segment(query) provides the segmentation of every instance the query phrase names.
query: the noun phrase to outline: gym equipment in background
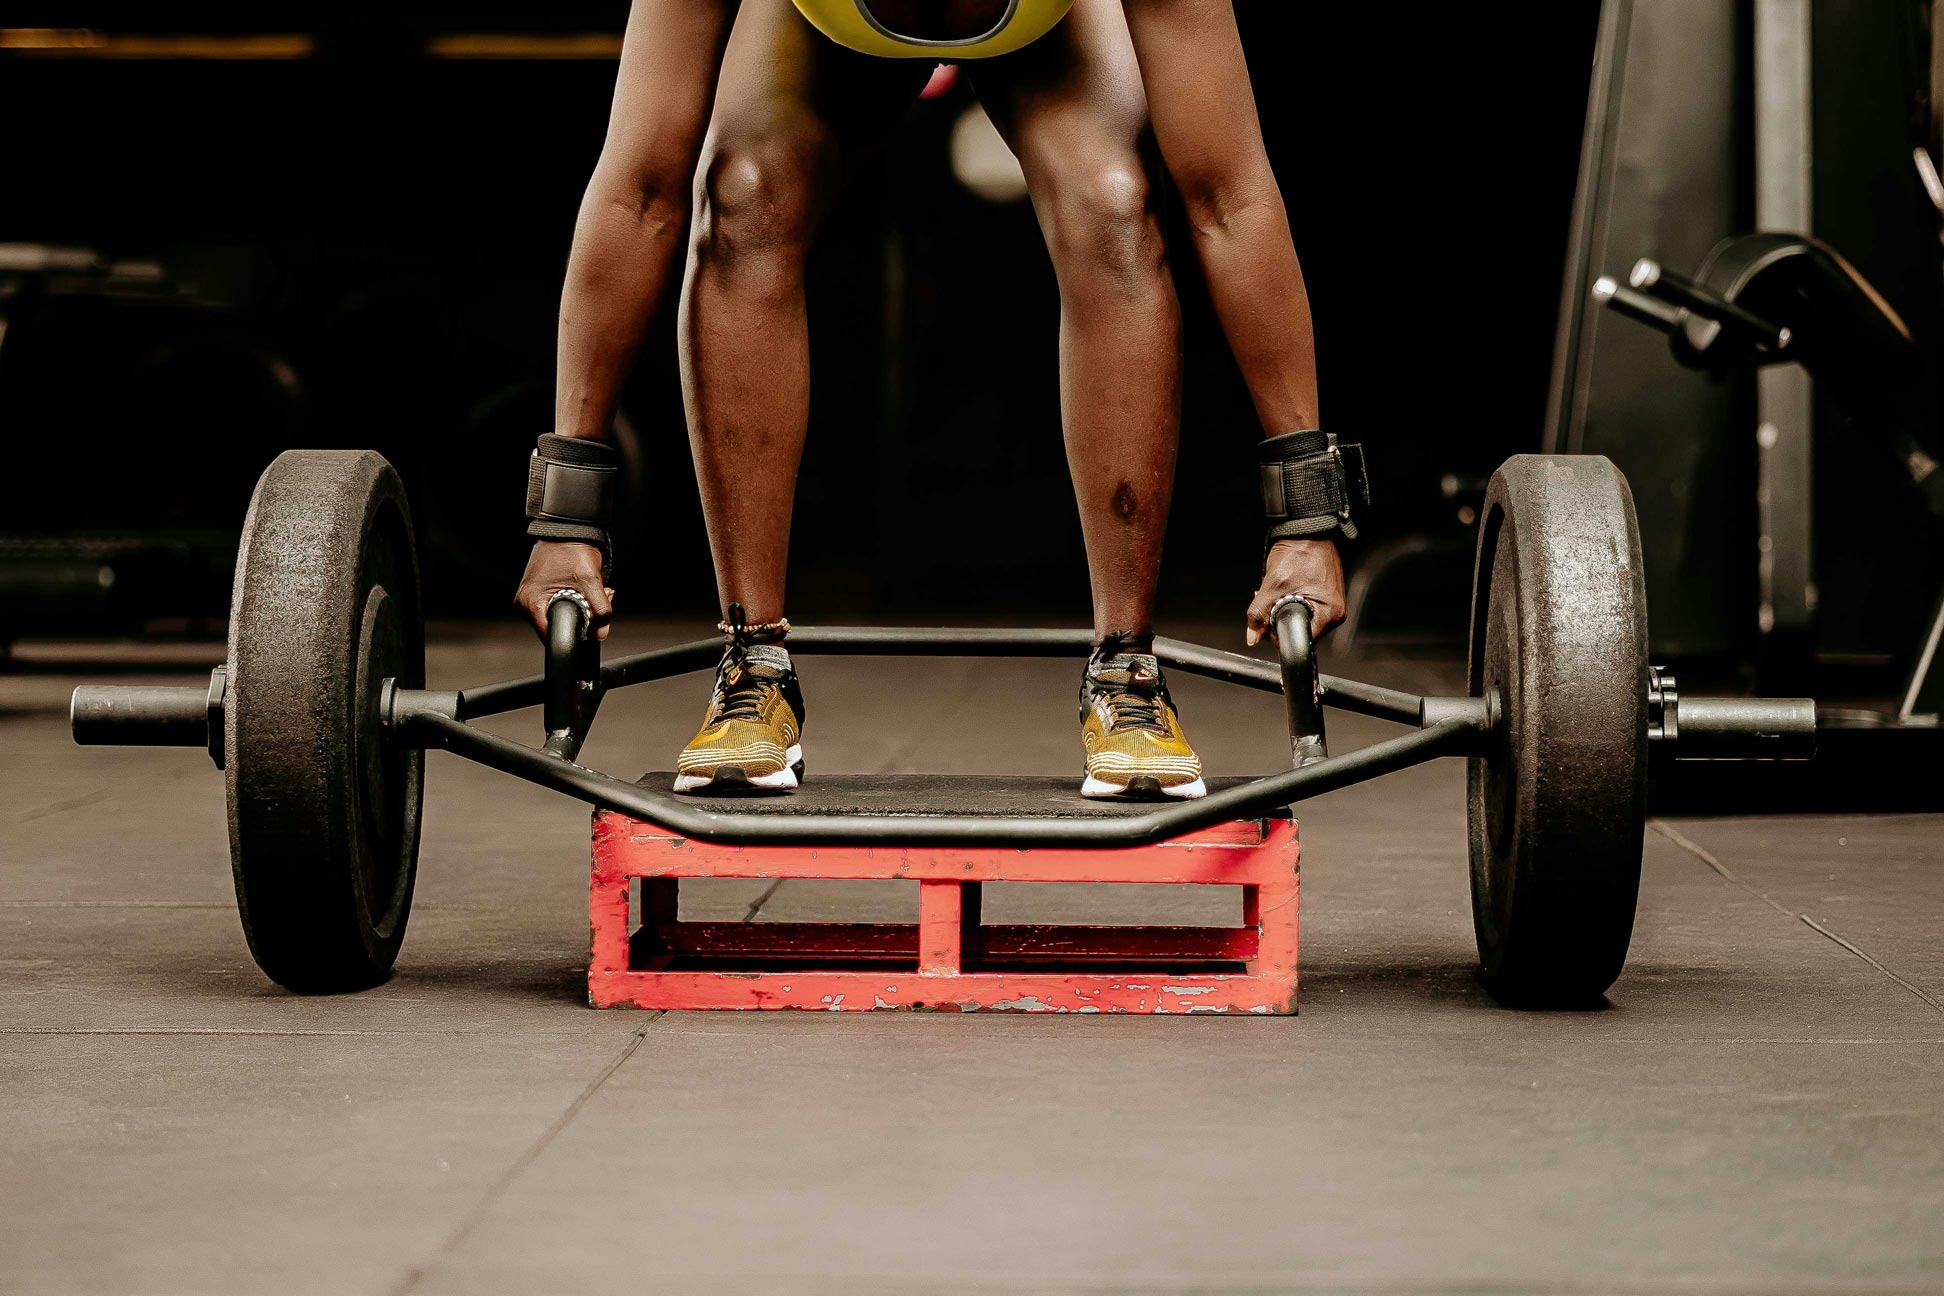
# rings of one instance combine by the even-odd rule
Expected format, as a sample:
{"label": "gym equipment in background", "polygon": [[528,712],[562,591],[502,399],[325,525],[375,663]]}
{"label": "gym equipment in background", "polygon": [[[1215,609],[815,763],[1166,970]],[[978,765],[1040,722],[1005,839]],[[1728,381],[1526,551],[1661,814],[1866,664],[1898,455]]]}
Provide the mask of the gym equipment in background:
{"label": "gym equipment in background", "polygon": [[[1630,474],[1641,512],[1657,649],[1695,677],[1752,679],[1757,691],[1813,692],[1826,702],[1820,758],[1782,778],[1743,779],[1733,766],[1683,765],[1680,779],[1656,780],[1655,805],[1690,812],[1939,808],[1944,786],[1928,775],[1944,755],[1934,663],[1944,610],[1933,591],[1944,566],[1934,465],[1944,456],[1936,349],[1944,333],[1944,253],[1924,177],[1935,174],[1932,0],[1816,6],[1813,25],[1807,0],[1605,0],[1588,113],[1544,445],[1548,451],[1607,453]],[[1669,365],[1660,337],[1620,319],[1608,306],[1669,332],[1679,367]],[[1664,267],[1702,265],[1693,282]]]}
{"label": "gym equipment in background", "polygon": [[[131,633],[159,620],[175,629],[215,637],[235,550],[234,503],[268,459],[299,440],[309,412],[303,386],[273,340],[158,260],[112,257],[90,247],[0,242],[0,424],[10,428],[13,472],[36,488],[17,491],[0,526],[0,657],[11,640],[25,635]],[[204,453],[185,458],[180,445],[189,434]]]}
{"label": "gym equipment in background", "polygon": [[[1592,286],[1593,299],[1666,335],[1674,358],[1685,368],[1722,375],[1793,364],[1816,380],[1819,389],[1849,410],[1864,453],[1880,453],[1897,466],[1940,526],[1944,528],[1944,475],[1936,458],[1906,431],[1904,395],[1929,375],[1924,355],[1884,297],[1834,250],[1807,236],[1756,232],[1723,241],[1708,256],[1691,279],[1646,258],[1636,263],[1626,284],[1604,277]],[[1944,668],[1937,659],[1944,634],[1944,590],[1940,588],[1891,708],[1825,708],[1823,754],[1786,804],[1813,805],[1848,787],[1851,797],[1869,803],[1935,806],[1944,793],[1936,773],[1944,766]],[[1751,792],[1769,797],[1786,788],[1788,779],[1754,788],[1720,786],[1724,779],[1742,784],[1741,771],[1722,768],[1683,789],[1687,803],[1718,809],[1748,803]]]}

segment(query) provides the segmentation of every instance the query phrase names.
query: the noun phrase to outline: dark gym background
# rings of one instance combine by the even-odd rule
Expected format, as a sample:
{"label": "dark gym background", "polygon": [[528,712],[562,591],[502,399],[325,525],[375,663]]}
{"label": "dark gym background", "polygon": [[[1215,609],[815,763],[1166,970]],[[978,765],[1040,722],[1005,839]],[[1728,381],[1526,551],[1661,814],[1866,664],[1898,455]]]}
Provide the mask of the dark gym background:
{"label": "dark gym background", "polygon": [[[431,57],[441,33],[618,33],[626,5],[284,6],[255,24],[310,37],[312,53],[291,59],[10,58],[0,63],[0,120],[10,121],[0,240],[79,247],[159,263],[167,284],[71,293],[50,280],[13,303],[0,363],[0,414],[17,472],[5,530],[98,532],[103,546],[145,544],[151,577],[76,599],[72,624],[223,612],[230,574],[225,548],[261,466],[286,445],[377,446],[405,471],[428,550],[427,594],[437,611],[499,613],[525,552],[518,512],[525,452],[549,423],[554,314],[575,208],[602,138],[614,67],[608,59]],[[1260,107],[1315,299],[1328,425],[1368,444],[1379,497],[1375,533],[1460,527],[1438,486],[1445,473],[1483,475],[1506,454],[1538,444],[1597,8],[1590,0],[1537,7],[1260,3],[1240,4]],[[813,266],[814,420],[796,518],[792,608],[802,620],[1003,611],[1064,622],[1083,620],[1087,585],[1056,421],[1055,285],[1029,208],[978,200],[952,178],[945,139],[968,90],[915,109],[901,139],[834,218]],[[1248,448],[1260,434],[1189,257],[1177,258],[1190,345],[1180,473],[1162,616],[1239,618],[1260,552]],[[714,609],[707,553],[682,427],[671,311],[646,356],[626,409],[640,444],[646,496],[619,570],[624,612],[704,616]],[[153,11],[16,4],[8,25],[157,30]],[[169,32],[237,31],[227,12],[176,6]]]}

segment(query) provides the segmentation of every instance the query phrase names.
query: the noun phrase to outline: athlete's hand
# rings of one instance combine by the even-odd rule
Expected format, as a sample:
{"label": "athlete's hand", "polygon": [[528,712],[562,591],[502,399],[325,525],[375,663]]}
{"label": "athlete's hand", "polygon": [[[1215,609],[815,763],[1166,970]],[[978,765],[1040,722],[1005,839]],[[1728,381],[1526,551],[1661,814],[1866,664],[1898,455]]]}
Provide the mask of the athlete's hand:
{"label": "athlete's hand", "polygon": [[1290,595],[1302,596],[1312,607],[1312,637],[1320,638],[1344,619],[1346,603],[1342,561],[1334,539],[1286,539],[1273,544],[1266,558],[1262,583],[1247,611],[1246,644],[1253,647],[1266,637],[1274,637],[1270,611],[1278,601]]}
{"label": "athlete's hand", "polygon": [[603,641],[608,635],[614,591],[604,585],[601,551],[597,546],[577,542],[538,540],[534,545],[514,600],[544,639],[547,632],[547,609],[556,590],[574,590],[586,599],[593,615],[591,629]]}

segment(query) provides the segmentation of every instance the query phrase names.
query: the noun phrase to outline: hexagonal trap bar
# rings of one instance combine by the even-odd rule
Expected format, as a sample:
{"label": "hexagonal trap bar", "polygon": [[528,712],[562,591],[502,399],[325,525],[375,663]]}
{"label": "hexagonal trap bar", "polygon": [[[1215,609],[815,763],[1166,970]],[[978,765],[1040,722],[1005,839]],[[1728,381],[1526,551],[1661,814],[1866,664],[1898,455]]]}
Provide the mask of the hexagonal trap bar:
{"label": "hexagonal trap bar", "polygon": [[[592,1006],[652,1009],[756,1009],[1291,1014],[1297,1005],[1298,833],[1288,813],[1226,822],[1152,845],[1113,849],[1017,848],[906,845],[890,830],[881,844],[850,846],[736,846],[693,840],[644,819],[604,810],[594,816],[590,908],[592,951],[587,982]],[[717,812],[802,817],[885,815],[914,821],[975,813],[1105,820],[1144,813],[1153,806],[1081,800],[1071,779],[994,777],[813,775],[794,796],[710,801]],[[1243,902],[1238,926],[1094,926],[981,923],[981,892],[984,882],[1239,885]],[[913,880],[920,887],[917,923],[681,922],[678,889],[683,878]],[[652,773],[641,784],[666,789],[673,776]]]}

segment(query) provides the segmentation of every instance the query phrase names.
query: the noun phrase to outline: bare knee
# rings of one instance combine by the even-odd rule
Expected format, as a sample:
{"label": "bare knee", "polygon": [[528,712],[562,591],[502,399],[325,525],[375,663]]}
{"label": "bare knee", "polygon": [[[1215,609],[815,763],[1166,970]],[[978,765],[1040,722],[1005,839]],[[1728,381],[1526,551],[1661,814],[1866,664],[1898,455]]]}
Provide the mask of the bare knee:
{"label": "bare knee", "polygon": [[1063,283],[1082,278],[1125,292],[1149,290],[1166,272],[1161,232],[1152,207],[1152,190],[1147,172],[1136,158],[1087,160],[1074,173],[1053,177],[1050,208],[1046,220],[1051,253]]}
{"label": "bare knee", "polygon": [[729,141],[718,146],[704,162],[696,188],[695,252],[699,261],[727,271],[750,269],[786,269],[800,266],[810,242],[813,205],[810,155],[804,143],[787,137],[769,137],[746,141]]}
{"label": "bare knee", "polygon": [[675,236],[686,231],[690,214],[691,180],[688,170],[672,166],[613,163],[604,158],[597,168],[583,204],[583,220],[590,215],[604,224],[624,226],[633,233],[656,238]]}
{"label": "bare knee", "polygon": [[1280,211],[1281,191],[1264,157],[1258,165],[1222,166],[1185,166],[1174,168],[1174,178],[1187,220],[1199,238],[1217,238],[1225,236],[1237,222],[1250,213]]}

